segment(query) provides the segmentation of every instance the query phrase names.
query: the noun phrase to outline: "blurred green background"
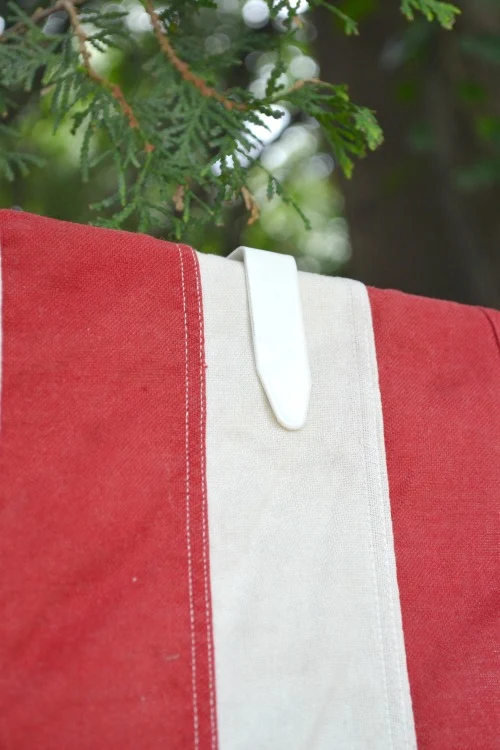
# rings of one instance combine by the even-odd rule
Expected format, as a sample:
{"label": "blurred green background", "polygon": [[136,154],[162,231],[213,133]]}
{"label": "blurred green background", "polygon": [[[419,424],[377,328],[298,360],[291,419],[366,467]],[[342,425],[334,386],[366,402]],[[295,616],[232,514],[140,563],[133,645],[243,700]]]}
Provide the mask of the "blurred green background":
{"label": "blurred green background", "polygon": [[[193,231],[185,240],[202,251],[226,255],[241,243],[295,255],[302,271],[347,275],[376,286],[500,308],[500,0],[463,0],[458,3],[462,13],[455,29],[449,33],[419,18],[410,25],[402,16],[397,0],[347,0],[336,4],[359,21],[360,35],[348,38],[325,10],[310,13],[306,0],[297,0],[301,21],[296,42],[287,49],[289,81],[318,76],[332,83],[348,83],[353,100],[376,110],[386,138],[382,147],[357,165],[352,180],[343,180],[315,122],[291,110],[262,136],[261,163],[284,182],[310,222],[309,230],[294,209],[276,197],[267,201],[264,172],[256,168],[250,176],[251,187],[261,209],[260,219],[250,227],[241,200],[227,207],[225,226]],[[3,207],[18,206],[24,210],[81,223],[96,220],[88,205],[106,197],[113,190],[115,176],[109,167],[93,172],[90,182],[83,183],[79,168],[79,140],[65,126],[54,136],[43,91],[26,98],[16,118],[22,134],[23,146],[46,160],[45,168],[33,168],[29,175],[0,183],[0,202]],[[280,19],[271,22],[265,0],[219,0],[217,11],[207,11],[200,19],[200,38],[207,55],[224,54],[242,28],[281,34]],[[127,28],[140,42],[129,55],[115,50],[92,56],[93,66],[128,92],[140,83],[142,61],[148,57],[152,42],[149,19],[138,1],[102,4],[127,9]],[[250,86],[256,92],[264,85],[274,63],[271,54],[252,52],[234,71],[234,84]],[[0,0],[0,16],[6,16],[6,2]],[[37,4],[27,0],[21,3],[29,11]]]}

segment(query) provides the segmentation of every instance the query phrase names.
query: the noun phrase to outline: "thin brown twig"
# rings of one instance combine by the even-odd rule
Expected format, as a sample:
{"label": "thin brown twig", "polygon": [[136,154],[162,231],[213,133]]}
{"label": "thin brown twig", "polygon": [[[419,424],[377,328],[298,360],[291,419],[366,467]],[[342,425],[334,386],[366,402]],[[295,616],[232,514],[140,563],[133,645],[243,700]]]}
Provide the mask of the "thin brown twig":
{"label": "thin brown twig", "polygon": [[301,79],[295,82],[284,94],[288,94],[301,88],[307,84],[320,84],[325,85],[325,82],[320,79],[316,78],[304,78],[306,79]]}
{"label": "thin brown twig", "polygon": [[147,12],[150,17],[155,35],[164,54],[181,75],[183,79],[193,84],[204,96],[212,98],[219,102],[228,110],[237,110],[244,111],[248,109],[248,105],[229,99],[207,83],[204,79],[196,74],[189,68],[188,64],[179,57],[166,33],[163,29],[160,19],[154,7],[152,0],[143,0],[144,5]]}
{"label": "thin brown twig", "polygon": [[[61,0],[60,4],[64,10],[68,13],[75,36],[78,40],[79,48],[85,70],[90,78],[108,90],[118,103],[124,114],[127,118],[131,129],[138,129],[139,125],[138,121],[130,105],[127,101],[120,86],[112,83],[97,73],[91,65],[90,54],[87,44],[88,38],[82,27],[75,5],[75,0]],[[146,144],[146,148],[151,144]]]}
{"label": "thin brown twig", "polygon": [[[31,17],[32,23],[38,23],[58,11],[63,10],[68,14],[73,31],[78,41],[80,52],[85,70],[91,79],[108,90],[118,103],[122,111],[126,117],[132,129],[139,129],[138,121],[120,86],[112,83],[97,73],[91,65],[90,54],[87,44],[88,38],[82,27],[76,8],[87,0],[59,0],[48,8],[38,8]],[[0,38],[0,42],[6,41],[11,35],[24,32],[28,28],[26,23],[19,22],[7,30]],[[146,152],[154,151],[154,147],[146,141],[145,148]]]}

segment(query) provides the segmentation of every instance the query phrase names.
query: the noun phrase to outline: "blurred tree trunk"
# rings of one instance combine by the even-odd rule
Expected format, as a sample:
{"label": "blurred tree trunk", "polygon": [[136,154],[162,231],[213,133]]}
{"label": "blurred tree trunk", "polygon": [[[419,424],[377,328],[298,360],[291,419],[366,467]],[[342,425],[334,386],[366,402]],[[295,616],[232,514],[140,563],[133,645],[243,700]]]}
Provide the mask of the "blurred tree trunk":
{"label": "blurred tree trunk", "polygon": [[[324,11],[317,14],[317,51],[323,79],[333,82],[348,82],[353,100],[376,110],[385,134],[384,145],[356,166],[353,180],[342,180],[347,220],[350,227],[353,256],[345,273],[370,285],[396,288],[412,293],[500,308],[500,191],[498,186],[468,195],[456,189],[454,175],[457,165],[471,163],[478,154],[470,113],[459,104],[456,95],[456,84],[472,75],[478,77],[496,102],[500,102],[500,77],[491,65],[472,70],[466,67],[458,51],[459,30],[450,33],[431,31],[424,54],[411,64],[410,73],[419,79],[418,95],[406,101],[396,93],[408,74],[408,66],[390,65],[407,26],[396,3],[384,3],[361,24],[359,37],[347,37],[333,29],[331,15]],[[486,15],[479,0],[461,3],[464,12],[459,28],[474,31],[500,29],[497,10]],[[434,149],[417,153],[409,145],[409,135],[413,125],[425,121],[432,134]]]}

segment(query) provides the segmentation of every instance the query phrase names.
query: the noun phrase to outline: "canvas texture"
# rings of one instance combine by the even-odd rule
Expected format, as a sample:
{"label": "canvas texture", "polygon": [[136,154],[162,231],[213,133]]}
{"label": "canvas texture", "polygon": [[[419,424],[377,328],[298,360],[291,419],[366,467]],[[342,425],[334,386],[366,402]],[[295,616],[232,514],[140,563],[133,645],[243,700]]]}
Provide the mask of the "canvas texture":
{"label": "canvas texture", "polygon": [[182,748],[214,748],[216,743],[211,638],[205,491],[203,481],[204,426],[202,401],[204,375],[200,293],[197,262],[192,250],[142,236],[75,226],[13,211],[0,215],[3,277],[3,378],[0,473],[0,745],[3,750],[78,750]]}
{"label": "canvas texture", "polygon": [[300,273],[299,284],[313,383],[307,425],[295,432],[280,427],[269,405],[255,369],[243,263],[200,254],[205,316],[207,376],[207,463],[211,567],[220,746],[240,750],[259,748],[326,750],[330,748],[388,750],[414,747],[414,735],[398,596],[383,442],[383,430],[369,301],[365,287],[357,282]]}
{"label": "canvas texture", "polygon": [[419,747],[435,750],[489,750],[500,746],[500,355],[499,344],[500,312],[421,298],[396,292],[370,289],[383,409],[391,507],[408,666]]}
{"label": "canvas texture", "polygon": [[277,424],[258,379],[253,354],[243,265],[237,261],[207,256],[188,247],[140,235],[75,225],[15,211],[1,211],[0,583],[0,747],[4,750],[307,750],[342,749],[497,750],[500,736],[500,312],[368,288],[347,279],[298,274],[313,382],[308,420],[304,429],[291,433]]}

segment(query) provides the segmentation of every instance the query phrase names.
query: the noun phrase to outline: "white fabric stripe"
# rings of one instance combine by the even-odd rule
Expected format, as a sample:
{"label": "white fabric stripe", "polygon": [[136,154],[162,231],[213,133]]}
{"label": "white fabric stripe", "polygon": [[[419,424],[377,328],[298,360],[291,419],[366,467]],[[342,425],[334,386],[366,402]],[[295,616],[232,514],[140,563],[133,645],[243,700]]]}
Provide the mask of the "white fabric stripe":
{"label": "white fabric stripe", "polygon": [[217,706],[220,750],[400,750],[416,747],[408,684],[394,555],[384,451],[382,417],[370,309],[366,289],[354,281],[299,274],[312,376],[310,412],[305,428],[291,433],[278,425],[262,389],[254,365],[243,264],[200,254],[205,327],[207,375],[207,466],[211,578],[214,624]]}

